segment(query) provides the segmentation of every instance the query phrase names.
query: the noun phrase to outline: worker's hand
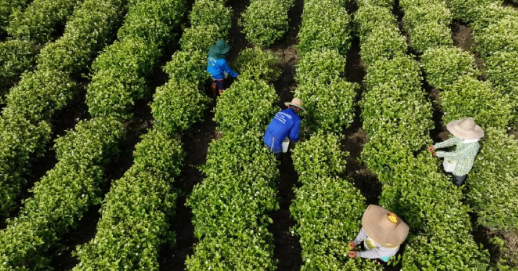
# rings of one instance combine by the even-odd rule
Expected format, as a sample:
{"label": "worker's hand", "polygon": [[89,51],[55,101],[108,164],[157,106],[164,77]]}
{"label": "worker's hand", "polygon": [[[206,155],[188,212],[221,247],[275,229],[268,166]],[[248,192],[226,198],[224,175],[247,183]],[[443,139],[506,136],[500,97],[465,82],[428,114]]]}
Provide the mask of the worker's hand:
{"label": "worker's hand", "polygon": [[349,251],[348,254],[349,257],[352,258],[358,257],[357,256],[357,252],[355,251]]}
{"label": "worker's hand", "polygon": [[349,242],[348,244],[351,249],[354,249],[356,246],[354,242]]}
{"label": "worker's hand", "polygon": [[433,151],[432,156],[436,157],[438,155],[436,154],[438,153],[434,152]]}
{"label": "worker's hand", "polygon": [[429,146],[427,149],[428,152],[432,152],[436,150],[435,149],[433,146]]}
{"label": "worker's hand", "polygon": [[240,75],[238,75],[237,78],[240,78]]}

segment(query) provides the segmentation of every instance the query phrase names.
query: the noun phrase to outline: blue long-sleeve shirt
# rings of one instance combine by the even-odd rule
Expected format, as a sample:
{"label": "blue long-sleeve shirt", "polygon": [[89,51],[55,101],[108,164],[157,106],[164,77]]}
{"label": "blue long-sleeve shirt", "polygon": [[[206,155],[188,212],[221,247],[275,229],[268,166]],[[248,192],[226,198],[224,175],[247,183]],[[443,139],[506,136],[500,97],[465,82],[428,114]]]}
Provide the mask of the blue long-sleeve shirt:
{"label": "blue long-sleeve shirt", "polygon": [[[297,142],[299,139],[300,124],[301,122],[300,118],[297,114],[292,108],[289,108],[278,112],[268,126],[264,136],[264,143],[274,150],[282,150],[282,141],[288,136],[291,141]],[[273,147],[271,146],[273,141]]]}
{"label": "blue long-sleeve shirt", "polygon": [[238,76],[238,74],[229,67],[227,62],[225,58],[217,59],[209,56],[208,59],[208,63],[207,70],[211,75],[213,79],[218,80],[224,79],[224,71],[234,78]]}

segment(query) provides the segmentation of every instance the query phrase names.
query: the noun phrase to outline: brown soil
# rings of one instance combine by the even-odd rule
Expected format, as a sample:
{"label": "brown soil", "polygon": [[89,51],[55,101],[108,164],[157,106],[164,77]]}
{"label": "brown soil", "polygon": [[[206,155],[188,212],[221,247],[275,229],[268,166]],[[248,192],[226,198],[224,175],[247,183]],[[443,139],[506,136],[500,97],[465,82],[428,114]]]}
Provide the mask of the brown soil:
{"label": "brown soil", "polygon": [[474,53],[472,49],[476,46],[476,43],[470,27],[458,21],[454,21],[451,26],[452,32],[452,37],[455,46],[460,48],[465,51],[473,54],[475,59],[475,63],[480,71],[483,71],[484,65],[483,60],[477,55],[479,54]]}

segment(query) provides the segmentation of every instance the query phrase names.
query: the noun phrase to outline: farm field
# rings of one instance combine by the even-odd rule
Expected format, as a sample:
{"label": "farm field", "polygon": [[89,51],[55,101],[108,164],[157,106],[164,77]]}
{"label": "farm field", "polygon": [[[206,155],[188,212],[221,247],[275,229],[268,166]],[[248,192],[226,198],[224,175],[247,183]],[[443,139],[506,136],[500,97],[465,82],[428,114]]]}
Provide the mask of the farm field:
{"label": "farm field", "polygon": [[[0,266],[0,270],[463,270],[516,270],[518,266],[518,80],[518,0],[77,0],[0,0]],[[360,230],[362,213],[369,204],[381,205],[397,213],[410,227],[410,234],[392,265],[382,267],[366,259],[347,257],[348,244]],[[441,160],[431,157],[425,147],[449,138],[445,123],[472,115],[487,133],[465,187],[458,189],[442,171]],[[307,111],[302,115],[301,141],[278,160],[262,144],[262,136],[272,116],[294,97],[301,98]],[[223,95],[213,98],[205,68],[208,48],[218,39],[227,40],[232,47],[226,59],[240,75]]]}

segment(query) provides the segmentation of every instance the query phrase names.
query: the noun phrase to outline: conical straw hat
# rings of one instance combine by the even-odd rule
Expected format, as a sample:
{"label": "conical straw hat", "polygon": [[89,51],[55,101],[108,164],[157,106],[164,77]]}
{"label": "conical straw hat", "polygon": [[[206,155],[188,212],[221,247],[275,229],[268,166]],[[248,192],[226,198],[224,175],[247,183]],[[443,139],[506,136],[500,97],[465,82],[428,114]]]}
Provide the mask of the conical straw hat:
{"label": "conical straw hat", "polygon": [[302,107],[302,103],[301,99],[297,98],[293,98],[291,102],[285,102],[286,107],[287,106],[291,106],[289,105],[297,107],[304,111],[306,110]]}
{"label": "conical straw hat", "polygon": [[453,135],[458,137],[462,139],[478,139],[484,137],[484,132],[480,126],[476,125],[473,118],[469,117],[461,120],[452,121],[448,123],[446,127],[448,131],[450,131]]}
{"label": "conical straw hat", "polygon": [[409,232],[409,227],[404,221],[391,212],[377,205],[369,205],[363,215],[362,224],[364,230],[368,236],[376,242],[384,247],[391,248],[395,248],[404,242]]}

